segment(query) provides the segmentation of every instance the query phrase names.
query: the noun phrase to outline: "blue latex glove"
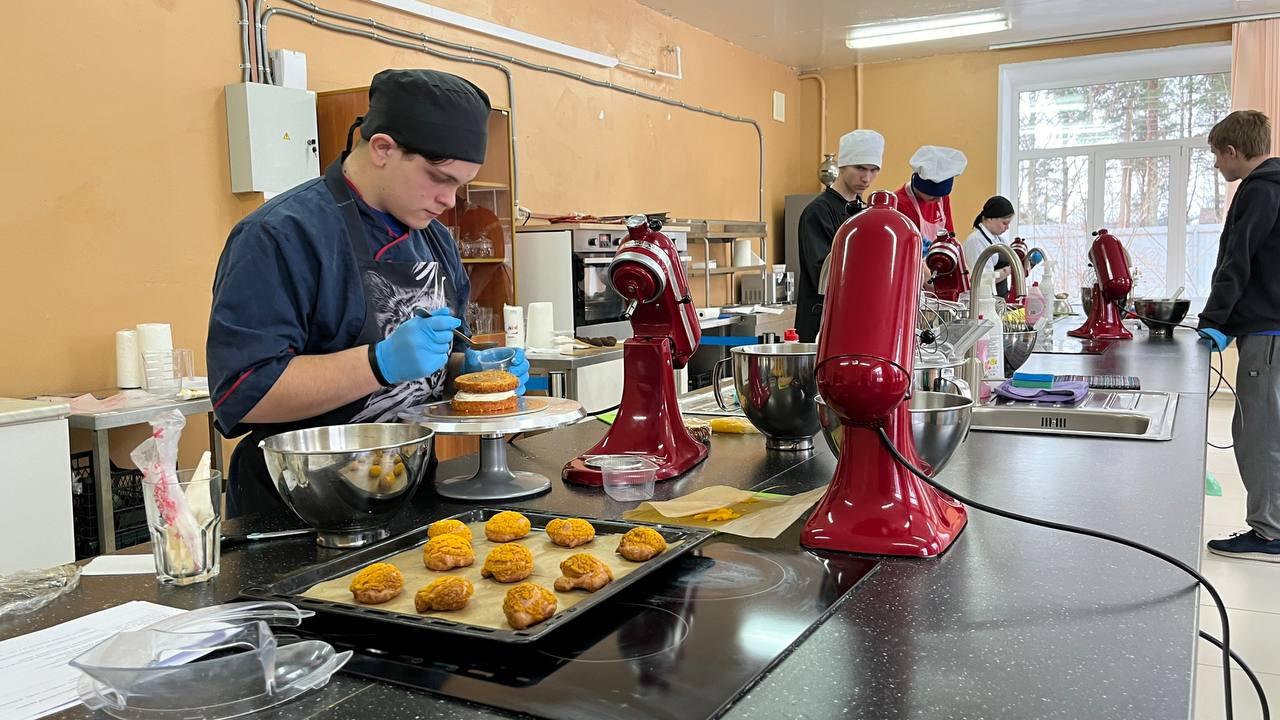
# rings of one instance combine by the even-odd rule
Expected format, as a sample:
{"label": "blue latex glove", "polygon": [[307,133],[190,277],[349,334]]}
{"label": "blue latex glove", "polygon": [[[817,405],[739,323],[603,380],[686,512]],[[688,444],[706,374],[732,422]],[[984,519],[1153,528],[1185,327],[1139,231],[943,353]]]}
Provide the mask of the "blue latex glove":
{"label": "blue latex glove", "polygon": [[385,339],[376,344],[375,351],[379,367],[388,382],[397,384],[430,376],[446,366],[452,348],[453,338],[452,331],[461,325],[461,321],[452,315],[447,308],[439,308],[426,317],[414,316],[400,325]]}
{"label": "blue latex glove", "polygon": [[1038,250],[1033,250],[1028,257],[1030,261],[1032,267],[1038,266],[1042,262],[1044,258],[1042,252]]}
{"label": "blue latex glove", "polygon": [[1198,331],[1201,337],[1210,341],[1211,346],[1216,350],[1220,352],[1225,351],[1232,341],[1233,338],[1226,336],[1221,332],[1212,328],[1203,328]]}
{"label": "blue latex glove", "polygon": [[[481,361],[486,360],[499,359],[504,356],[507,350],[506,348],[492,348],[478,351],[470,348],[464,352],[463,373],[477,372],[482,370]],[[516,391],[517,397],[525,394],[525,386],[529,378],[530,364],[525,356],[523,349],[516,348],[511,364],[506,371],[517,377],[519,384]]]}

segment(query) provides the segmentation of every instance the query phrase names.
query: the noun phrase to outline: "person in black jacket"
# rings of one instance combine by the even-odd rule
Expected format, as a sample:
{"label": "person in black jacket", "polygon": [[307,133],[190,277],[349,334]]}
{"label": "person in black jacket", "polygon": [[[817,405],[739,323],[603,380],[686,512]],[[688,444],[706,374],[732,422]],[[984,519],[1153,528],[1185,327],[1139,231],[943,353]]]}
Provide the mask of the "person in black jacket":
{"label": "person in black jacket", "polygon": [[1280,158],[1271,157],[1271,124],[1265,113],[1237,110],[1215,125],[1208,138],[1217,168],[1227,182],[1242,180],[1227,212],[1209,298],[1199,317],[1199,331],[1220,352],[1236,339],[1239,357],[1235,388],[1238,405],[1232,424],[1234,452],[1241,477],[1247,491],[1247,530],[1226,538],[1208,542],[1210,553],[1280,563],[1280,413],[1280,251]]}
{"label": "person in black jacket", "polygon": [[799,272],[797,287],[796,329],[801,342],[814,342],[821,322],[823,298],[819,291],[819,280],[824,262],[830,253],[836,232],[849,216],[847,205],[862,198],[878,175],[882,163],[884,138],[876,131],[860,129],[846,134],[840,138],[838,160],[839,174],[835,182],[814,199],[803,211],[798,224]]}

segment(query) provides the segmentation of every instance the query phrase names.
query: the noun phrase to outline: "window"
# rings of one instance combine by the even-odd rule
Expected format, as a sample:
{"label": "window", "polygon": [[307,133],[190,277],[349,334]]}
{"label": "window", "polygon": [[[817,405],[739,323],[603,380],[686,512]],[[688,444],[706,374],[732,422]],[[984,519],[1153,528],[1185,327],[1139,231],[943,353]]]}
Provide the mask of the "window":
{"label": "window", "polygon": [[1133,261],[1137,295],[1166,296],[1182,285],[1198,309],[1207,295],[1225,210],[1225,184],[1214,169],[1206,138],[1210,127],[1230,111],[1229,94],[1230,45],[1216,44],[1001,66],[1000,186],[1014,202],[1018,213],[1011,233],[1044,250],[1056,264],[1060,290],[1070,291],[1092,282],[1086,255],[1093,231],[1104,226],[1125,243]]}

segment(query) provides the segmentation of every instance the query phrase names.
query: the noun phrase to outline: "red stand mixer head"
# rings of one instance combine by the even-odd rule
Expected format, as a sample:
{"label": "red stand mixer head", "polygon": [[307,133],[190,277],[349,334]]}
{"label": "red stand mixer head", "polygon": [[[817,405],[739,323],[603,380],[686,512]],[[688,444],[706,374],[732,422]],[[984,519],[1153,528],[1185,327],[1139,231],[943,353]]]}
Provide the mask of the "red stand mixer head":
{"label": "red stand mixer head", "polygon": [[933,291],[939,299],[956,302],[962,294],[970,291],[970,274],[964,254],[963,248],[957,240],[955,234],[941,229],[925,256],[925,264],[933,274]]}
{"label": "red stand mixer head", "polygon": [[929,469],[916,451],[910,428],[907,400],[914,365],[916,320],[919,302],[920,237],[912,221],[897,211],[892,193],[874,192],[868,210],[844,222],[833,243],[830,277],[817,356],[817,381],[821,397],[842,421],[842,450],[831,485],[803,529],[802,544],[810,548],[860,553],[925,557],[940,554],[952,543],[968,519],[963,506],[917,478],[897,462],[881,442],[879,431],[882,427],[898,450],[914,465]]}
{"label": "red stand mixer head", "polygon": [[1094,268],[1097,280],[1091,289],[1091,305],[1087,320],[1081,327],[1067,332],[1072,336],[1093,339],[1132,339],[1132,333],[1122,324],[1122,312],[1117,304],[1123,303],[1132,291],[1133,282],[1129,267],[1129,258],[1121,242],[1104,228],[1092,234],[1096,237],[1088,253],[1089,261]]}
{"label": "red stand mixer head", "polygon": [[[1022,265],[1024,277],[1027,278],[1026,285],[1029,288],[1031,284],[1030,278],[1031,264],[1029,257],[1029,247],[1023,238],[1019,237],[1015,237],[1008,247],[1012,250]],[[1007,303],[1015,305],[1021,305],[1023,301],[1021,296],[1016,295],[1016,290],[1011,282],[1005,298]]]}
{"label": "red stand mixer head", "polygon": [[561,478],[570,483],[598,486],[604,481],[597,460],[605,456],[642,455],[658,465],[657,479],[664,480],[680,475],[705,458],[708,448],[692,438],[685,427],[678,407],[673,370],[684,367],[699,345],[702,331],[675,243],[659,231],[662,223],[635,215],[627,220],[628,238],[619,247],[608,269],[611,286],[629,303],[623,315],[631,321],[633,336],[624,342],[624,383],[622,400],[615,420],[601,441],[565,466]]}

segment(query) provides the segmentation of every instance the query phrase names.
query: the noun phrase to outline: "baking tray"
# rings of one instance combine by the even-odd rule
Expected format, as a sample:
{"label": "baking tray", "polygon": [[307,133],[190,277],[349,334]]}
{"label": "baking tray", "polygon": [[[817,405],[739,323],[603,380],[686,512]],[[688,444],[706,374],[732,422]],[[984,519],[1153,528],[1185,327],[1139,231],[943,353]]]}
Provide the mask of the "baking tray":
{"label": "baking tray", "polygon": [[[372,623],[386,630],[424,630],[498,642],[520,644],[533,642],[647,577],[699,545],[716,533],[711,530],[626,521],[585,518],[596,528],[597,534],[622,534],[635,527],[648,526],[659,532],[669,544],[679,544],[543,622],[524,630],[488,628],[451,621],[440,617],[393,612],[367,605],[356,606],[308,597],[301,594],[318,583],[348,574],[368,565],[425,544],[428,539],[428,525],[287,575],[267,585],[246,588],[240,593],[243,598],[289,602],[302,609],[314,611],[318,622],[329,627],[352,625],[366,626]],[[543,531],[550,520],[578,516],[516,508],[495,508],[481,507],[449,517],[466,523],[484,522],[503,510],[519,512],[530,520],[533,532]]]}

